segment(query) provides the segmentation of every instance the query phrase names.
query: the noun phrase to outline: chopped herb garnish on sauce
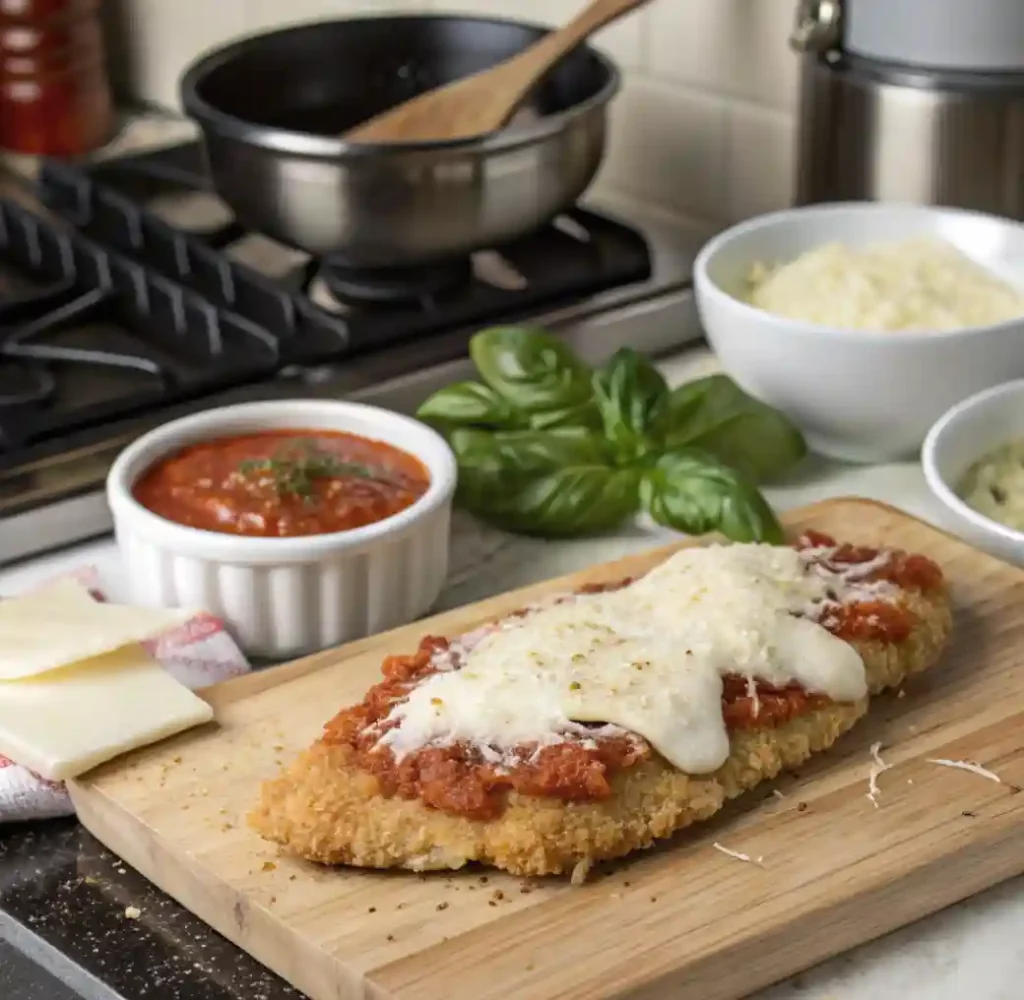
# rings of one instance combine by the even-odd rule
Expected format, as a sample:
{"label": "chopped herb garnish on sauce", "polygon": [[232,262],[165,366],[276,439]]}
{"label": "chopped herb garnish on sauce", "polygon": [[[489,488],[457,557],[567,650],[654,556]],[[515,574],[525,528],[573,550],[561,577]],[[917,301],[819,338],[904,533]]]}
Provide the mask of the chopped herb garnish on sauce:
{"label": "chopped herb garnish on sauce", "polygon": [[255,537],[297,537],[353,530],[385,520],[412,506],[430,487],[430,473],[416,457],[388,444],[337,430],[275,429],[196,442],[154,464],[135,485],[132,493],[145,508],[166,520],[202,530]]}
{"label": "chopped herb garnish on sauce", "polygon": [[239,472],[246,477],[258,476],[270,478],[277,493],[282,496],[289,495],[308,498],[313,494],[315,480],[323,478],[351,477],[383,481],[384,477],[366,465],[341,459],[317,447],[314,442],[299,441],[292,445],[282,447],[274,457],[245,460],[239,464]]}

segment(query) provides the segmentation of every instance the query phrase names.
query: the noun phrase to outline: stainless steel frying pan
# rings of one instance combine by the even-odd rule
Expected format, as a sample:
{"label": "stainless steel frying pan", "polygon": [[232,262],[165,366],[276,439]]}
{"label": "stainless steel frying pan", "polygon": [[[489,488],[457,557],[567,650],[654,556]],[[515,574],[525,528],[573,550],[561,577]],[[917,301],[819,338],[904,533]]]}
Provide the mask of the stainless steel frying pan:
{"label": "stainless steel frying pan", "polygon": [[425,90],[491,66],[531,44],[548,30],[539,26],[498,19],[455,16],[389,16],[322,22],[250,37],[203,56],[187,70],[180,85],[184,107],[202,129],[213,185],[244,225],[318,256],[331,256],[352,267],[410,267],[463,256],[476,249],[498,245],[535,230],[575,203],[595,176],[604,152],[607,106],[621,84],[616,66],[588,46],[563,59],[509,128],[476,140],[451,143],[368,146],[348,144],[336,137],[359,122]]}

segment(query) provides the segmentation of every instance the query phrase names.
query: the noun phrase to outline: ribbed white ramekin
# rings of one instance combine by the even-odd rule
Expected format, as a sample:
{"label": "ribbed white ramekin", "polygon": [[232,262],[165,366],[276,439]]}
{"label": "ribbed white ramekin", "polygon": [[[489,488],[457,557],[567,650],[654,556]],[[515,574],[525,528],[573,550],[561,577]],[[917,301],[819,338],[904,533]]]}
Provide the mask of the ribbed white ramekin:
{"label": "ribbed white ramekin", "polygon": [[[438,597],[447,573],[451,506],[457,475],[455,458],[444,439],[419,421],[379,408],[337,400],[274,400],[219,408],[170,422],[140,437],[117,457],[107,478],[107,495],[133,601],[142,605],[202,609],[223,618],[247,653],[279,659],[321,649],[397,627],[424,614]],[[289,428],[343,431],[391,444],[419,458],[430,474],[430,488],[417,503],[387,520],[346,532],[290,538],[254,538],[207,531],[173,523],[145,509],[132,496],[133,483],[154,462],[190,444],[204,440],[268,430]]]}

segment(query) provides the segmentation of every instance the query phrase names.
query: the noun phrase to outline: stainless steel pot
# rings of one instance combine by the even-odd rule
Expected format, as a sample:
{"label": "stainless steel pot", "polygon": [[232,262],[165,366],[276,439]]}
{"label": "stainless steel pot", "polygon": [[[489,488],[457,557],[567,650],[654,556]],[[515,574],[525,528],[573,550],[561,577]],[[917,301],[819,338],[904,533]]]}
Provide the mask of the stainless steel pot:
{"label": "stainless steel pot", "polygon": [[792,45],[803,54],[799,124],[797,203],[863,199],[946,205],[1024,219],[1024,8],[1019,0],[800,0]]}
{"label": "stainless steel pot", "polygon": [[538,229],[576,201],[596,175],[605,147],[607,104],[619,89],[619,73],[607,58],[584,46],[558,65],[514,123],[499,133],[468,142],[377,146],[348,145],[337,137],[353,125],[422,91],[489,67],[526,47],[548,31],[544,27],[499,19],[446,16],[390,16],[323,22],[251,37],[203,56],[187,70],[180,85],[184,107],[201,127],[214,188],[246,226],[319,256],[331,256],[356,267],[406,267],[462,256],[480,248],[497,245]]}
{"label": "stainless steel pot", "polygon": [[812,56],[804,56],[798,161],[797,198],[798,204],[859,199],[935,204],[987,212],[1024,220],[1024,77],[938,74],[880,69],[849,56],[834,65]]}

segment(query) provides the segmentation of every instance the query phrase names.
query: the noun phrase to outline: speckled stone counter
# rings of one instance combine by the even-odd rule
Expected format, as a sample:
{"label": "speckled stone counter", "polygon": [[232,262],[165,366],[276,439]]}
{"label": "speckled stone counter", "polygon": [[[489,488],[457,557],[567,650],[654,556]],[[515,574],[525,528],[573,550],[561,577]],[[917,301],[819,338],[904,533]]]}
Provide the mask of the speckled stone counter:
{"label": "speckled stone counter", "polygon": [[0,953],[0,998],[7,1000],[175,1000],[296,1000],[300,995],[156,889],[104,848],[72,819],[6,828],[0,838],[0,935],[25,955],[4,946]]}
{"label": "speckled stone counter", "polygon": [[7,943],[0,941],[0,996],[14,1000],[77,1000],[79,994],[48,973],[30,959]]}

